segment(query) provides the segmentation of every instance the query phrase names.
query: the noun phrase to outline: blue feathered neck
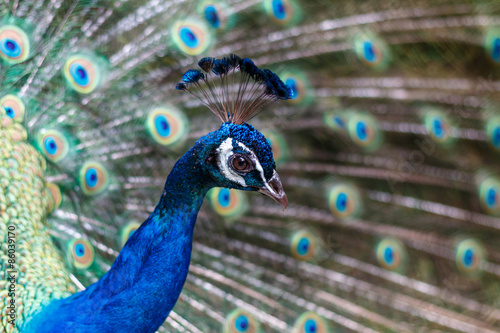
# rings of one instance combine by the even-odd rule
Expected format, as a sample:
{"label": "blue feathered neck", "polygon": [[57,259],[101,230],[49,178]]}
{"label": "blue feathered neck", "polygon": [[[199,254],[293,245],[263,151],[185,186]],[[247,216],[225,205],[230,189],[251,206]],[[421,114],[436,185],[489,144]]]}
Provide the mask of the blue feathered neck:
{"label": "blue feathered neck", "polygon": [[202,137],[176,164],[167,179],[160,201],[152,214],[130,238],[120,253],[110,270],[98,281],[83,291],[61,300],[56,300],[43,307],[24,328],[23,332],[154,332],[162,324],[177,301],[187,276],[191,254],[193,230],[198,212],[207,191],[217,183],[207,174],[206,161],[210,152],[227,134],[219,130]]}

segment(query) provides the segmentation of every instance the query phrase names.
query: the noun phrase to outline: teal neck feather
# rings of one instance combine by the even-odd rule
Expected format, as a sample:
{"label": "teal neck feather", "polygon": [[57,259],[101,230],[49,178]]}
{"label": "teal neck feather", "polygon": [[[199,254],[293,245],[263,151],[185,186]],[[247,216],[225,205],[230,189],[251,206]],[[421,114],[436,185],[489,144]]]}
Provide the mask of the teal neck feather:
{"label": "teal neck feather", "polygon": [[81,292],[61,300],[56,300],[43,307],[28,323],[25,332],[107,332],[106,329],[112,332],[154,332],[164,321],[175,304],[180,294],[188,272],[192,246],[192,235],[198,212],[206,193],[215,184],[205,170],[205,160],[207,148],[216,141],[215,131],[197,141],[199,142],[178,161],[169,175],[160,201],[152,214],[131,237],[122,250],[111,268],[100,280]]}

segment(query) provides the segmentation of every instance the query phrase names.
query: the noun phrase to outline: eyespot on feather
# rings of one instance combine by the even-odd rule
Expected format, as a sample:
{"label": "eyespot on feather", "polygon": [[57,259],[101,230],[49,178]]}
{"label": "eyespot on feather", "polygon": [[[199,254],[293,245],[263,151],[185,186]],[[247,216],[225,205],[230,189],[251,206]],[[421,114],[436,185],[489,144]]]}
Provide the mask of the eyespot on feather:
{"label": "eyespot on feather", "polygon": [[434,108],[427,108],[423,110],[424,114],[424,123],[429,136],[437,143],[446,143],[450,142],[452,129],[450,122],[448,118],[441,110]]}
{"label": "eyespot on feather", "polygon": [[163,146],[174,146],[183,142],[189,131],[189,124],[187,119],[182,112],[172,108],[161,107],[151,110],[149,113],[146,120],[146,129],[154,141]]}
{"label": "eyespot on feather", "polygon": [[481,205],[486,212],[492,215],[496,215],[500,213],[500,182],[498,179],[491,177],[485,179],[480,183],[478,188],[479,196],[480,201]]}
{"label": "eyespot on feather", "polygon": [[204,18],[209,26],[216,30],[221,31],[228,27],[232,15],[228,15],[228,9],[226,3],[222,1],[206,0],[201,0],[198,7],[198,11],[200,15]]}
{"label": "eyespot on feather", "polygon": [[86,195],[95,195],[105,190],[109,184],[109,176],[107,171],[105,167],[101,164],[97,162],[89,161],[84,164],[80,170],[79,175],[79,180],[81,187],[83,191]]}
{"label": "eyespot on feather", "polygon": [[478,271],[482,263],[485,259],[485,253],[483,248],[480,243],[472,239],[465,239],[458,243],[456,250],[456,259],[455,257],[457,267],[461,272],[466,273],[474,273]]}
{"label": "eyespot on feather", "polygon": [[208,195],[212,209],[218,214],[224,217],[231,219],[235,219],[243,215],[247,210],[249,205],[248,200],[245,194],[241,191],[234,190],[225,188],[215,188],[209,191]]}
{"label": "eyespot on feather", "polygon": [[67,139],[64,134],[56,130],[48,129],[44,129],[40,131],[38,137],[38,141],[37,143],[41,151],[45,157],[53,162],[58,162],[68,155],[69,147],[69,143]]}
{"label": "eyespot on feather", "polygon": [[199,55],[208,49],[212,41],[212,37],[207,29],[206,25],[198,20],[190,19],[186,19],[182,20],[179,20],[174,23],[172,30],[173,41],[174,43],[180,51],[188,55]]}
{"label": "eyespot on feather", "polygon": [[297,259],[305,261],[309,260],[315,257],[319,247],[318,242],[315,236],[311,233],[307,231],[302,230],[294,233],[291,239],[290,244],[290,249],[293,256]]}
{"label": "eyespot on feather", "polygon": [[98,62],[94,57],[83,54],[77,54],[71,56],[67,59],[63,68],[63,75],[70,88],[81,94],[88,94],[92,92],[100,85],[102,77],[102,70],[98,64]]}
{"label": "eyespot on feather", "polygon": [[375,251],[377,260],[380,266],[386,269],[391,270],[396,270],[400,269],[404,266],[407,257],[406,252],[403,245],[398,241],[394,239],[389,238],[385,238],[380,241],[377,245]]}
{"label": "eyespot on feather", "polygon": [[328,333],[330,332],[328,324],[325,319],[324,319],[316,313],[310,311],[301,314],[297,319],[292,329],[292,333]]}
{"label": "eyespot on feather", "polygon": [[0,27],[0,56],[3,60],[9,64],[15,64],[20,63],[26,60],[30,53],[30,42],[27,35],[23,30],[16,26],[12,25],[7,25]]}
{"label": "eyespot on feather", "polygon": [[18,97],[9,93],[0,99],[0,105],[5,111],[7,116],[14,121],[19,123],[23,121],[25,112],[25,106],[22,100]]}
{"label": "eyespot on feather", "polygon": [[358,57],[364,64],[377,70],[385,70],[388,66],[391,60],[390,52],[388,46],[382,39],[370,32],[365,32],[357,35],[354,40],[354,46],[355,52]]}
{"label": "eyespot on feather", "polygon": [[95,258],[95,252],[93,246],[87,240],[81,239],[73,239],[69,241],[67,247],[69,255],[71,265],[78,269],[86,269],[90,267],[93,263]]}
{"label": "eyespot on feather", "polygon": [[359,195],[356,190],[352,187],[344,184],[340,184],[334,186],[330,191],[328,197],[329,206],[332,213],[336,216],[340,218],[344,218],[351,217],[355,215],[359,212],[361,204],[360,200]]}
{"label": "eyespot on feather", "polygon": [[269,18],[274,22],[281,25],[291,25],[300,21],[301,15],[301,10],[298,4],[293,0],[264,0],[264,6],[265,10]]}
{"label": "eyespot on feather", "polygon": [[260,332],[260,327],[259,323],[255,317],[248,312],[242,309],[235,309],[227,316],[224,324],[223,333],[255,333]]}
{"label": "eyespot on feather", "polygon": [[379,147],[381,142],[381,134],[376,119],[368,113],[354,113],[348,115],[347,124],[347,128],[348,134],[352,141],[352,142],[361,147],[368,150],[373,150]]}

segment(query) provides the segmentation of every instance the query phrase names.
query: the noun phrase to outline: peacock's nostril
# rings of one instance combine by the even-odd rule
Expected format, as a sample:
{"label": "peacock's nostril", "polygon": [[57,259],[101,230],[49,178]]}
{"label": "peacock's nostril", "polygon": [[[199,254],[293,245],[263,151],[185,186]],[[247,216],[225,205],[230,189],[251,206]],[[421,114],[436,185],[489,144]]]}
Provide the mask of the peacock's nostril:
{"label": "peacock's nostril", "polygon": [[282,187],[281,180],[280,182],[279,176],[276,178],[274,178],[268,183],[271,188],[274,192],[278,193],[283,190]]}
{"label": "peacock's nostril", "polygon": [[275,171],[272,178],[266,183],[263,187],[259,188],[259,192],[270,197],[280,204],[285,210],[288,204],[288,200],[283,188],[280,178],[277,172]]}

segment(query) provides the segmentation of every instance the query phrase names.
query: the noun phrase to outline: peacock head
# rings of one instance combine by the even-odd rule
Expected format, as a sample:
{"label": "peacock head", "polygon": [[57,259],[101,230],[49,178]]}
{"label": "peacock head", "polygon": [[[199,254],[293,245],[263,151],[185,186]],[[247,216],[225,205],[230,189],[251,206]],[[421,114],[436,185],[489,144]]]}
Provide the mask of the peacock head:
{"label": "peacock head", "polygon": [[288,202],[279,176],[277,172],[271,148],[268,142],[264,136],[249,124],[244,124],[238,125],[230,123],[224,123],[215,135],[218,137],[217,144],[213,149],[205,164],[208,172],[213,179],[218,187],[223,187],[248,191],[257,191],[270,197],[286,208]]}
{"label": "peacock head", "polygon": [[283,83],[277,75],[268,69],[261,70],[248,58],[242,59],[234,54],[221,59],[209,58],[202,58],[198,64],[201,70],[191,69],[183,75],[182,82],[177,85],[177,89],[191,93],[213,112],[223,123],[220,129],[205,136],[202,141],[211,143],[208,147],[207,158],[204,165],[216,186],[249,191],[257,191],[272,198],[286,208],[288,202],[279,176],[277,172],[270,144],[262,134],[253,127],[245,122],[257,114],[264,105],[280,100],[290,99],[292,95],[291,89]]}

